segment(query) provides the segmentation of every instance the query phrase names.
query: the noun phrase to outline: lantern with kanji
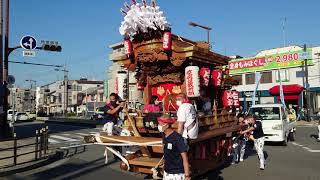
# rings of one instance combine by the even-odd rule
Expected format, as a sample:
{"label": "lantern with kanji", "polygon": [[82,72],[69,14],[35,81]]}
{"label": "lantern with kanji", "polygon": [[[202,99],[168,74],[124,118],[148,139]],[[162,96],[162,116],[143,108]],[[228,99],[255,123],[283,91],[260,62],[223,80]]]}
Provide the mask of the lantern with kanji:
{"label": "lantern with kanji", "polygon": [[128,38],[127,37],[124,41],[124,45],[125,53],[126,54],[128,58],[132,57],[133,53],[133,48],[131,40]]}
{"label": "lantern with kanji", "polygon": [[116,92],[120,98],[125,99],[127,96],[127,89],[128,91],[127,82],[127,72],[123,71],[118,71],[117,75],[116,76]]}
{"label": "lantern with kanji", "polygon": [[222,71],[217,69],[215,70],[213,70],[212,73],[212,84],[214,87],[218,87],[221,86],[222,76]]}
{"label": "lantern with kanji", "polygon": [[141,90],[140,91],[144,90],[144,85],[141,83],[137,83],[136,86],[137,86],[137,90]]}
{"label": "lantern with kanji", "polygon": [[232,91],[228,90],[225,90],[224,92],[223,90],[222,101],[224,107],[229,107],[234,105],[234,103],[232,95]]}
{"label": "lantern with kanji", "polygon": [[166,51],[171,51],[172,49],[172,35],[170,31],[165,31],[163,35],[163,49]]}
{"label": "lantern with kanji", "polygon": [[208,68],[201,68],[200,71],[200,85],[203,86],[207,86],[209,85],[210,77],[210,69]]}
{"label": "lantern with kanji", "polygon": [[232,90],[233,105],[236,107],[239,107],[240,106],[239,93],[238,91],[234,90]]}
{"label": "lantern with kanji", "polygon": [[199,97],[200,95],[200,86],[199,71],[199,67],[197,66],[187,66],[185,70],[186,93],[187,97]]}

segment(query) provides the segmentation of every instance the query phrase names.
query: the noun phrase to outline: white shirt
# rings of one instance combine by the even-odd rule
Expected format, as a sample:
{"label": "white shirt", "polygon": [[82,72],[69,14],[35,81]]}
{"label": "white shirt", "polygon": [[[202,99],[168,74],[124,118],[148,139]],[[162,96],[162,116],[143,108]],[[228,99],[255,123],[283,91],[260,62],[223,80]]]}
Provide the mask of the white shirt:
{"label": "white shirt", "polygon": [[[198,131],[199,127],[198,126],[198,122],[196,116],[196,111],[193,105],[189,103],[184,103],[178,107],[177,116],[178,117],[177,121],[180,122],[184,122],[184,129],[182,135],[184,138],[188,139],[188,138],[192,139],[196,139],[198,135]],[[187,130],[187,129],[194,121],[196,122],[194,126],[191,129]]]}

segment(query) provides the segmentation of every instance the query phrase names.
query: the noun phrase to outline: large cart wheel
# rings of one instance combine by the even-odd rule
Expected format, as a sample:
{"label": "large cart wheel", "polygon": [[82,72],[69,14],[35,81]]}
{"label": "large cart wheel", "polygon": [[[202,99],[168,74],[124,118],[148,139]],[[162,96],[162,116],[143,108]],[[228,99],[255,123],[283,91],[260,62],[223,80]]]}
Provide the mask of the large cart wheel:
{"label": "large cart wheel", "polygon": [[295,131],[291,132],[289,134],[289,140],[291,141],[295,141]]}

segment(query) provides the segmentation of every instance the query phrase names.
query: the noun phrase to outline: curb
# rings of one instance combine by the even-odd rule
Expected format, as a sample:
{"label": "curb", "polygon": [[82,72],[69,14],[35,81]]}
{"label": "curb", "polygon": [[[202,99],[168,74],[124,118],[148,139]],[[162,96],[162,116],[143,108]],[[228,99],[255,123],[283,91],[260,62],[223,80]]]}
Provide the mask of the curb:
{"label": "curb", "polygon": [[64,153],[60,151],[56,151],[55,154],[50,155],[45,159],[22,164],[11,167],[5,168],[0,169],[0,177],[6,176],[27,171],[41,167],[50,164],[63,158],[64,154]]}

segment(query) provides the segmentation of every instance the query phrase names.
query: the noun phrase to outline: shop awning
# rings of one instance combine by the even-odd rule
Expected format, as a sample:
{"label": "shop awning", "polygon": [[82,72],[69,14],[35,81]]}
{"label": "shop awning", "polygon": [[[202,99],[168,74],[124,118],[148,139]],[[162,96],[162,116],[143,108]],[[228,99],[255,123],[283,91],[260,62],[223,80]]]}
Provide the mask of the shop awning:
{"label": "shop awning", "polygon": [[[284,95],[298,95],[303,91],[304,87],[298,84],[292,84],[288,85],[283,85],[283,91]],[[279,96],[280,94],[280,85],[276,85],[278,86],[275,86],[269,89],[269,93],[274,96]]]}

